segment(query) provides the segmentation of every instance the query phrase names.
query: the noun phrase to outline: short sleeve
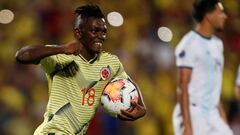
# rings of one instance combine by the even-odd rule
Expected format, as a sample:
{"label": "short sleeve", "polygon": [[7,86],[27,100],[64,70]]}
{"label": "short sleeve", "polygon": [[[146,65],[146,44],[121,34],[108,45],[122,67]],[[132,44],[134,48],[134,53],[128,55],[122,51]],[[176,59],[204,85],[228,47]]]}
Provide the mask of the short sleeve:
{"label": "short sleeve", "polygon": [[53,56],[46,57],[41,60],[39,64],[40,66],[46,73],[50,75],[51,73],[55,71],[55,68],[58,62],[57,55],[51,55]]}
{"label": "short sleeve", "polygon": [[239,86],[240,86],[240,66],[239,64],[238,72],[237,72],[236,85]]}
{"label": "short sleeve", "polygon": [[189,47],[184,46],[186,47],[178,48],[177,48],[175,52],[176,64],[177,67],[184,67],[193,68],[194,66],[194,53],[193,49],[190,48],[192,47],[187,46]]}
{"label": "short sleeve", "polygon": [[123,67],[122,63],[118,60],[119,62],[119,67],[117,71],[115,76],[113,77],[116,78],[123,78],[127,79],[128,77],[128,76]]}

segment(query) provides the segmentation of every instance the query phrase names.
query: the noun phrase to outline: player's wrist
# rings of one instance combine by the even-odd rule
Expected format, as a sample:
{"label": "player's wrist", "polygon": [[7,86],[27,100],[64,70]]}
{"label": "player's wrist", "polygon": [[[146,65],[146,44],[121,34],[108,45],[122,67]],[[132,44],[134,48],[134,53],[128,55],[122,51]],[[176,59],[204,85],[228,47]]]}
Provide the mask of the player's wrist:
{"label": "player's wrist", "polygon": [[59,49],[60,52],[66,54],[72,54],[72,52],[70,46],[66,45],[61,45],[61,47]]}
{"label": "player's wrist", "polygon": [[186,129],[192,129],[192,127],[190,123],[188,122],[189,123],[185,123],[184,126]]}
{"label": "player's wrist", "polygon": [[191,129],[192,129],[191,125],[185,125],[186,128]]}

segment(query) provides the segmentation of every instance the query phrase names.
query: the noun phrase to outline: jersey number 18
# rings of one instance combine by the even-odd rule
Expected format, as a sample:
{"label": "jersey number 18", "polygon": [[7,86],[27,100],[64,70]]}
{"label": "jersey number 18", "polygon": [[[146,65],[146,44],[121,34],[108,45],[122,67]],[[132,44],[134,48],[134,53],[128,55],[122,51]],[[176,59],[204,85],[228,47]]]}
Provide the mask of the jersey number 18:
{"label": "jersey number 18", "polygon": [[80,91],[82,91],[82,96],[83,94],[82,101],[82,105],[85,105],[85,99],[86,97],[88,106],[92,106],[94,104],[95,100],[95,89],[94,88],[90,88],[88,91],[88,93],[86,93],[86,88],[84,88]]}

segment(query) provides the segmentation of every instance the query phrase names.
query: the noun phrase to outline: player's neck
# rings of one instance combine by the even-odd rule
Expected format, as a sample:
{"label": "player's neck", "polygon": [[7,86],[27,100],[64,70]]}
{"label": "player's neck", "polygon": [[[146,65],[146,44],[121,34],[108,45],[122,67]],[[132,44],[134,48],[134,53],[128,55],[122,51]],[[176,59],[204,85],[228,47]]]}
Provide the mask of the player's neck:
{"label": "player's neck", "polygon": [[96,57],[96,54],[94,53],[89,53],[89,51],[84,47],[82,51],[80,53],[83,58],[88,61],[89,61]]}
{"label": "player's neck", "polygon": [[204,37],[209,38],[211,38],[214,32],[214,31],[211,26],[205,23],[200,23],[196,25],[195,30],[195,31]]}

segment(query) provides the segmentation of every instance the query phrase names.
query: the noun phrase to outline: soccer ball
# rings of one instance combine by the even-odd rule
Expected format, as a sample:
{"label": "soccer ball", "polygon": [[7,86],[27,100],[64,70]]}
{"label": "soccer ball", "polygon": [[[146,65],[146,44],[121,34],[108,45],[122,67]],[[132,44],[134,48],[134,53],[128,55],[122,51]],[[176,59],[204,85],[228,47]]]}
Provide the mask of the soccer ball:
{"label": "soccer ball", "polygon": [[137,102],[139,97],[138,94],[137,89],[133,83],[126,79],[114,79],[107,85],[103,91],[101,98],[101,103],[105,112],[106,112],[112,116],[117,118],[117,114],[121,112],[120,111],[121,109],[126,110],[130,109],[131,105],[131,101],[133,101]]}

